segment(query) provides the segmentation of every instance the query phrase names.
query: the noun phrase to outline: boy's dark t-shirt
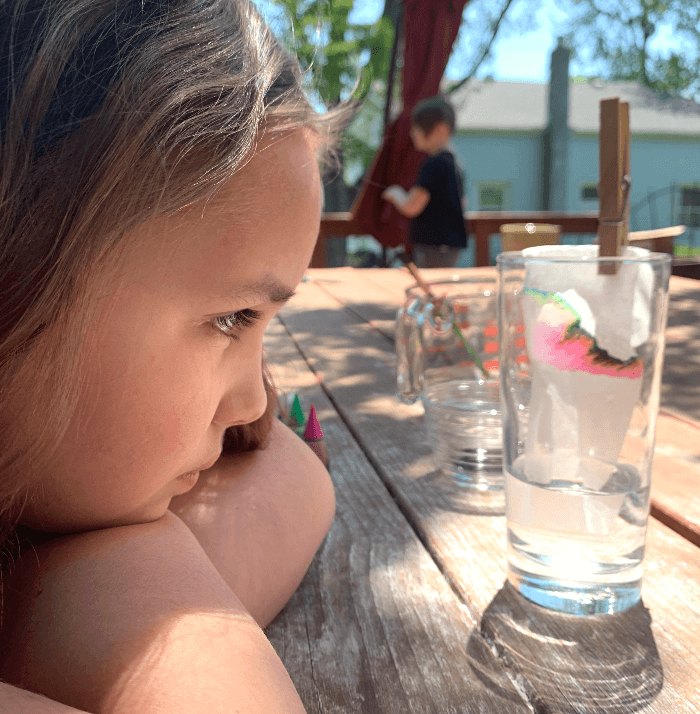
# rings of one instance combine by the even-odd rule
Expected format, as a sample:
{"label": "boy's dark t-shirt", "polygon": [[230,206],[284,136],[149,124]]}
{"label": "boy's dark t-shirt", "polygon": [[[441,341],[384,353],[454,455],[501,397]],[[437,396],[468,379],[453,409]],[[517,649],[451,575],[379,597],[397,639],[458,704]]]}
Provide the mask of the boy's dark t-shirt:
{"label": "boy's dark t-shirt", "polygon": [[462,172],[451,152],[446,150],[435,155],[428,157],[421,167],[416,185],[423,187],[430,193],[430,200],[422,213],[412,219],[410,230],[411,241],[415,243],[431,245],[445,245],[456,248],[466,248],[467,240],[462,206],[463,188],[463,179]]}

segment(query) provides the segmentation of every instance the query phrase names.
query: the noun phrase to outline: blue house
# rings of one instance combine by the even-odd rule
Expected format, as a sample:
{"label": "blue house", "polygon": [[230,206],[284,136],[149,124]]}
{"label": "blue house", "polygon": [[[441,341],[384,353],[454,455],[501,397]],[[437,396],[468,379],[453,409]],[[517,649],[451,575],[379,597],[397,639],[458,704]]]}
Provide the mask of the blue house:
{"label": "blue house", "polygon": [[[678,253],[694,249],[700,254],[700,104],[682,98],[655,93],[635,82],[609,82],[568,79],[568,51],[560,47],[553,53],[552,84],[540,84],[473,80],[451,95],[457,114],[457,129],[453,145],[465,169],[465,190],[470,210],[555,210],[576,211],[597,210],[599,104],[601,99],[618,97],[630,105],[631,163],[630,230],[643,230],[684,223],[689,230],[675,242]],[[587,242],[591,237],[569,237],[568,241]],[[471,264],[471,256],[464,256],[464,264]],[[560,65],[557,85],[557,60]]]}

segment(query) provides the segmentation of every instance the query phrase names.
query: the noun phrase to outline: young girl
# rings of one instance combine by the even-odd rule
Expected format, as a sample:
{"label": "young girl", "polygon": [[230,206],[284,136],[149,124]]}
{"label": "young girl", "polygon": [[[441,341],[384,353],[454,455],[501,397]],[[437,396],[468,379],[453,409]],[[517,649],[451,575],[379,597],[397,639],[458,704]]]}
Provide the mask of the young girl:
{"label": "young girl", "polygon": [[3,522],[2,619],[0,623],[0,712],[303,712],[303,708],[282,665],[261,630],[280,611],[303,576],[332,519],[335,501],[329,478],[316,456],[273,417],[262,365],[262,331],[299,283],[317,237],[320,209],[319,153],[326,147],[334,120],[315,115],[301,90],[298,66],[280,47],[247,0],[8,0],[0,3],[0,507]]}

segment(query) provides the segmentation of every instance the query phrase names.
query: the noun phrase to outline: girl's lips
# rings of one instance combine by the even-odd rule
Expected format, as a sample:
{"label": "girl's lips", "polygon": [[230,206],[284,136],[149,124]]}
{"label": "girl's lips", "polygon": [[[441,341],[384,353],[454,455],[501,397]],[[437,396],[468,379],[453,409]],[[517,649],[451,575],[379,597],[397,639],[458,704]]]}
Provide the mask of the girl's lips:
{"label": "girl's lips", "polygon": [[199,466],[195,469],[180,476],[177,478],[182,478],[186,476],[191,476],[192,474],[207,470],[215,465],[219,459],[221,454],[218,455],[204,464]]}
{"label": "girl's lips", "polygon": [[193,471],[181,475],[176,478],[176,480],[178,483],[178,490],[184,493],[192,489],[196,484],[199,478],[200,472],[198,471]]}

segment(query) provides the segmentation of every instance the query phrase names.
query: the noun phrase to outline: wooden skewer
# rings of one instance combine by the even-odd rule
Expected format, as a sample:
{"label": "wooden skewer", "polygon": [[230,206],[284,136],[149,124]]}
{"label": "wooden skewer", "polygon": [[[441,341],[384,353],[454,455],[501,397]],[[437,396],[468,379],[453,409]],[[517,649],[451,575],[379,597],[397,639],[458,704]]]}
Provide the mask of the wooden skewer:
{"label": "wooden skewer", "polygon": [[409,260],[406,264],[407,268],[418,284],[428,297],[435,298],[435,296],[432,292],[429,286],[423,279],[414,263]]}

